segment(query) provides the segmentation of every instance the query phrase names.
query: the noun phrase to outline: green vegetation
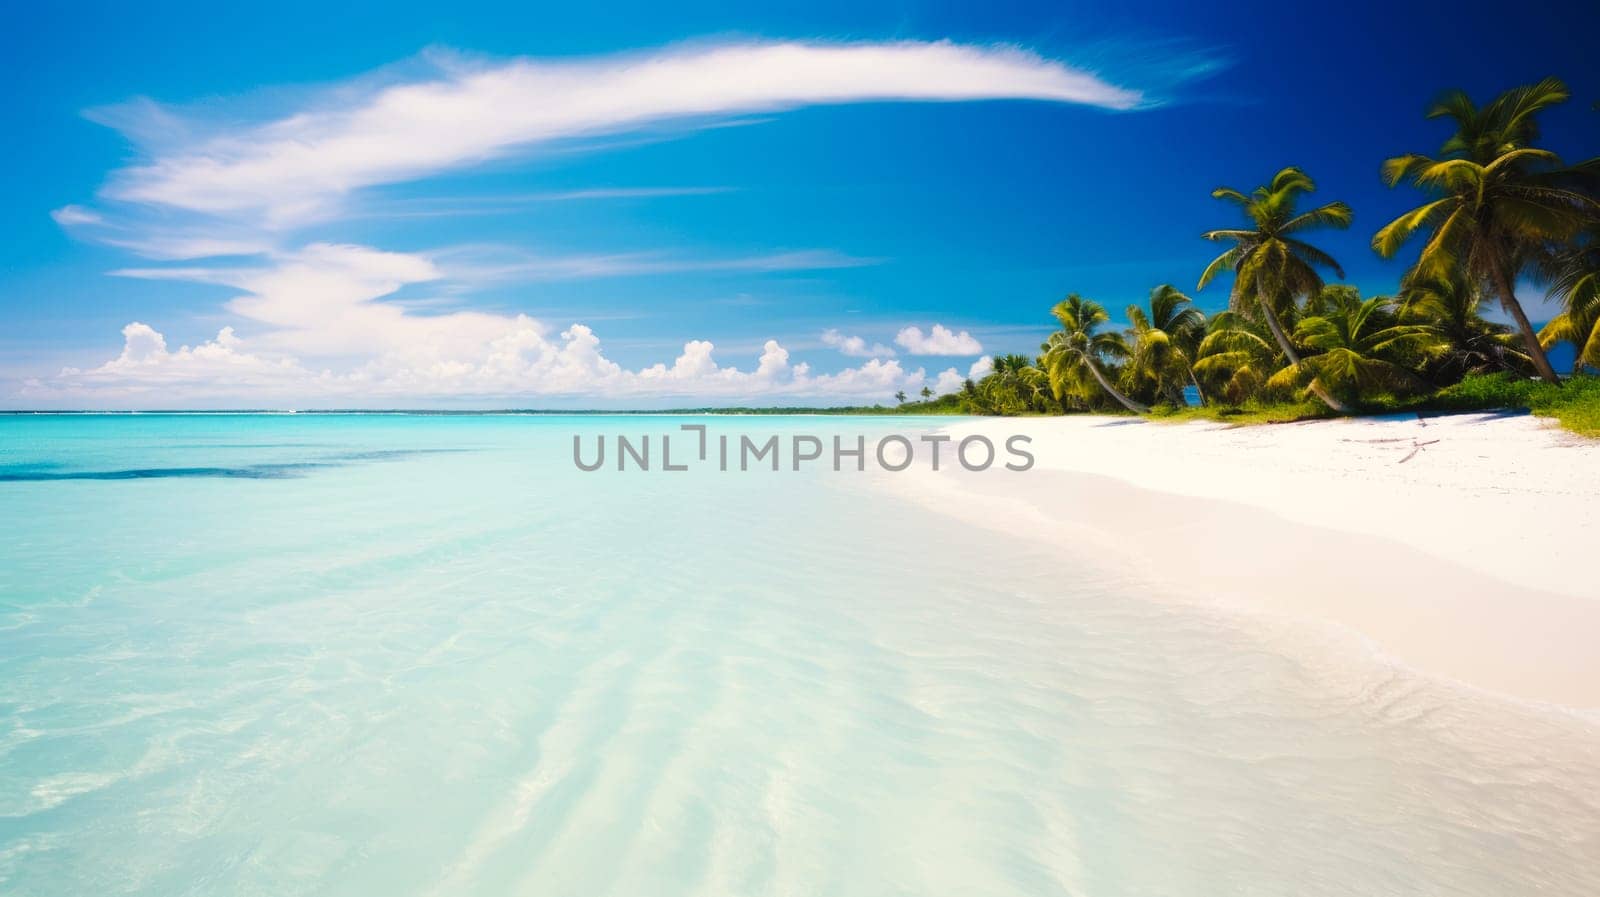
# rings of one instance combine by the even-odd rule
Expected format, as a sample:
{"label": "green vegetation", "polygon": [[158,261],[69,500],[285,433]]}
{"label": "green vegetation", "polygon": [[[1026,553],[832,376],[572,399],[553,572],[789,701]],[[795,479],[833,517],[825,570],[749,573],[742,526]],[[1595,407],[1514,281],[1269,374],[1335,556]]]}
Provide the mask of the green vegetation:
{"label": "green vegetation", "polygon": [[[1281,422],[1356,413],[1525,410],[1555,418],[1573,432],[1600,437],[1600,184],[1600,157],[1571,166],[1538,146],[1538,113],[1569,98],[1567,88],[1554,78],[1506,92],[1480,108],[1460,90],[1443,94],[1425,113],[1454,125],[1437,158],[1412,153],[1384,162],[1380,174],[1391,187],[1408,184],[1426,201],[1378,230],[1371,245],[1382,258],[1396,257],[1415,236],[1421,245],[1395,296],[1362,297],[1354,287],[1324,282],[1323,271],[1344,278],[1339,262],[1306,240],[1311,230],[1351,227],[1354,212],[1340,201],[1300,210],[1315,184],[1303,170],[1289,166],[1249,193],[1221,186],[1211,194],[1242,212],[1242,226],[1206,231],[1204,239],[1231,244],[1200,273],[1199,290],[1224,272],[1234,275],[1227,309],[1208,317],[1171,284],[1152,289],[1147,305],[1128,306],[1126,330],[1108,330],[1109,315],[1101,304],[1073,293],[1050,309],[1059,325],[1036,354],[995,357],[992,372],[950,397],[898,406],[905,413],[1056,414],[1090,411],[1252,423]],[[1529,280],[1547,285],[1564,310],[1536,332],[1514,289]],[[1565,381],[1548,362],[1548,349],[1570,343],[1578,357]],[[1496,301],[1514,327],[1487,320],[1479,311],[1486,300]]]}
{"label": "green vegetation", "polygon": [[[1295,214],[1298,195],[1314,191],[1314,182],[1300,170],[1292,167],[1281,170],[1269,185],[1257,188],[1249,197],[1227,186],[1214,189],[1212,197],[1238,204],[1254,226],[1250,228],[1214,230],[1201,235],[1207,240],[1235,242],[1235,246],[1213,260],[1201,275],[1198,288],[1203,290],[1220,271],[1232,269],[1234,282],[1229,308],[1265,324],[1289,365],[1300,366],[1302,359],[1284,321],[1293,316],[1295,299],[1316,294],[1324,287],[1317,267],[1332,268],[1342,279],[1343,271],[1335,260],[1298,237],[1303,231],[1321,226],[1348,228],[1353,216],[1349,207],[1340,202],[1330,203],[1304,213]],[[1347,410],[1345,405],[1328,393],[1319,380],[1312,379],[1306,388],[1335,411]]]}
{"label": "green vegetation", "polygon": [[[1563,427],[1581,435],[1600,438],[1600,377],[1587,376],[1570,380],[1558,386],[1525,376],[1475,373],[1431,394],[1404,400],[1391,397],[1362,405],[1362,412],[1371,414],[1400,413],[1430,414],[1481,411],[1523,411],[1556,419]],[[1287,423],[1332,417],[1336,414],[1319,402],[1288,402],[1265,404],[1252,401],[1238,406],[1215,404],[1183,407],[1160,406],[1152,411],[1152,419],[1164,421],[1209,420],[1241,424]]]}
{"label": "green vegetation", "polygon": [[1448,92],[1428,110],[1428,117],[1453,119],[1457,132],[1444,144],[1442,161],[1411,153],[1386,160],[1382,176],[1391,187],[1406,179],[1427,195],[1438,197],[1386,225],[1374,236],[1372,246],[1384,258],[1392,257],[1407,240],[1420,232],[1429,234],[1414,270],[1420,276],[1438,278],[1462,274],[1493,291],[1516,322],[1534,369],[1548,383],[1558,379],[1515,293],[1514,284],[1517,274],[1550,248],[1569,248],[1597,216],[1594,194],[1579,189],[1584,166],[1566,170],[1556,154],[1530,146],[1538,134],[1537,113],[1570,97],[1563,83],[1551,77],[1538,84],[1508,91],[1480,110],[1462,91]]}
{"label": "green vegetation", "polygon": [[1421,410],[1453,411],[1502,409],[1527,410],[1537,415],[1553,417],[1565,428],[1581,435],[1600,438],[1600,377],[1588,376],[1574,378],[1558,385],[1501,375],[1477,375],[1468,377],[1430,397],[1421,406]]}

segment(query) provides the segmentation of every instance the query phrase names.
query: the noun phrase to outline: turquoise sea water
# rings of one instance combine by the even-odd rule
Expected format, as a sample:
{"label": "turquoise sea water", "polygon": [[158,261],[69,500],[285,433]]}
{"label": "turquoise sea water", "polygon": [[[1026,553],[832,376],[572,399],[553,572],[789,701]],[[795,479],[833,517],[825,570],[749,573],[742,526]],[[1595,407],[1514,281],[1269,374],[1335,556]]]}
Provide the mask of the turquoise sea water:
{"label": "turquoise sea water", "polygon": [[[971,530],[876,493],[850,473],[579,473],[570,462],[573,434],[672,432],[682,420],[655,417],[143,416],[0,417],[0,895],[1342,894],[1600,893],[1600,740],[1591,720],[1470,694],[1387,666],[1341,635],[1192,608],[1153,594],[1089,553]],[[712,434],[913,432],[936,421],[719,417]]]}

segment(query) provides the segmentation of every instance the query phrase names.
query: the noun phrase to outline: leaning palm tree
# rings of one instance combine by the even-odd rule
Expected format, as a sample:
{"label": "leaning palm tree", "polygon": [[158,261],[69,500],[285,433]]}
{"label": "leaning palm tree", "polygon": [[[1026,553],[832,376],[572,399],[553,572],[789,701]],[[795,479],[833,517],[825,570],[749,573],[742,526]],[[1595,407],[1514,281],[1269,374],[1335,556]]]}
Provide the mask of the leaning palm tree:
{"label": "leaning palm tree", "polygon": [[[1480,110],[1461,92],[1448,93],[1428,111],[1429,118],[1451,118],[1458,130],[1443,146],[1440,160],[1412,153],[1386,160],[1382,177],[1391,188],[1406,180],[1433,199],[1394,220],[1373,236],[1372,247],[1384,258],[1392,257],[1414,234],[1429,234],[1415,268],[1417,277],[1447,279],[1458,266],[1474,282],[1487,285],[1516,324],[1536,372],[1549,383],[1559,381],[1515,292],[1515,279],[1542,248],[1574,239],[1588,217],[1600,211],[1600,203],[1572,183],[1576,169],[1567,169],[1556,154],[1529,145],[1537,136],[1537,113],[1568,98],[1568,90],[1554,78],[1505,93]],[[1594,167],[1595,159],[1579,168]]]}
{"label": "leaning palm tree", "polygon": [[1319,384],[1328,392],[1354,397],[1375,392],[1398,394],[1424,389],[1424,381],[1403,364],[1404,359],[1436,355],[1442,347],[1438,336],[1428,325],[1400,323],[1393,313],[1393,300],[1383,296],[1366,299],[1337,297],[1344,301],[1337,301],[1320,314],[1302,319],[1295,330],[1298,342],[1319,352],[1274,374],[1268,384],[1274,387],[1302,386],[1308,389]]}
{"label": "leaning palm tree", "polygon": [[1093,301],[1071,294],[1051,310],[1061,325],[1061,330],[1053,333],[1045,344],[1042,359],[1053,395],[1059,400],[1075,386],[1081,386],[1085,374],[1095,382],[1104,393],[1129,410],[1139,414],[1149,413],[1148,407],[1130,398],[1116,388],[1101,368],[1102,364],[1127,357],[1130,351],[1119,333],[1099,330],[1109,319],[1104,307]]}
{"label": "leaning palm tree", "polygon": [[[1207,240],[1231,242],[1235,245],[1214,259],[1201,275],[1198,289],[1203,289],[1219,274],[1228,269],[1235,274],[1230,303],[1233,310],[1262,319],[1291,366],[1302,360],[1282,321],[1300,298],[1316,294],[1324,284],[1318,268],[1329,268],[1342,278],[1343,270],[1333,258],[1300,238],[1305,231],[1320,227],[1347,228],[1353,219],[1350,208],[1342,202],[1331,202],[1305,212],[1297,212],[1297,198],[1316,189],[1313,181],[1297,167],[1281,169],[1268,185],[1256,188],[1249,196],[1229,187],[1218,187],[1212,197],[1237,204],[1252,223],[1250,228],[1212,230],[1203,235]],[[1348,411],[1348,407],[1316,385],[1313,392],[1335,411]]]}
{"label": "leaning palm tree", "polygon": [[1564,308],[1539,333],[1541,345],[1547,349],[1559,343],[1571,343],[1575,350],[1573,374],[1578,374],[1585,366],[1600,369],[1600,231],[1590,235],[1584,243],[1561,252],[1551,265],[1553,295],[1562,301]]}
{"label": "leaning palm tree", "polygon": [[1205,331],[1206,317],[1188,297],[1171,285],[1160,285],[1150,292],[1148,312],[1136,304],[1127,307],[1132,342],[1131,354],[1125,378],[1133,391],[1160,395],[1173,405],[1185,405],[1183,391],[1188,384],[1194,385],[1203,404],[1204,395],[1192,366]]}
{"label": "leaning palm tree", "polygon": [[898,404],[902,404],[906,401],[907,397],[906,393],[903,390],[895,392],[894,397]]}

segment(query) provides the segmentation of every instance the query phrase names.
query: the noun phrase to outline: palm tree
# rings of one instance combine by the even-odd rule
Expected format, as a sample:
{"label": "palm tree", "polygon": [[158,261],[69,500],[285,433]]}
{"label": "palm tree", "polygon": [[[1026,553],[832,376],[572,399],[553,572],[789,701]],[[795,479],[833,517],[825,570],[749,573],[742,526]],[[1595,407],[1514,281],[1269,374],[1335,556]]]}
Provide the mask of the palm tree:
{"label": "palm tree", "polygon": [[[1300,364],[1300,357],[1280,319],[1292,311],[1296,299],[1317,294],[1324,284],[1318,268],[1330,268],[1342,279],[1344,271],[1332,257],[1301,239],[1299,234],[1321,226],[1347,228],[1353,219],[1350,208],[1340,201],[1297,213],[1296,203],[1301,194],[1313,192],[1316,184],[1299,168],[1290,167],[1279,171],[1268,185],[1259,187],[1248,196],[1230,187],[1218,187],[1211,196],[1238,205],[1253,224],[1252,228],[1212,230],[1202,235],[1209,240],[1231,242],[1235,245],[1214,259],[1201,275],[1198,289],[1202,289],[1223,270],[1232,270],[1235,276],[1229,306],[1236,311],[1261,317],[1290,365]],[[1337,412],[1349,409],[1317,384],[1312,387],[1316,395]]]}
{"label": "palm tree", "polygon": [[1050,397],[1047,378],[1028,356],[1017,354],[998,355],[993,359],[991,372],[977,387],[984,406],[999,414],[1017,414],[1029,411],[1048,411]]}
{"label": "palm tree", "polygon": [[1114,332],[1102,332],[1098,329],[1107,322],[1108,316],[1102,305],[1072,293],[1051,310],[1063,328],[1052,335],[1044,346],[1045,352],[1042,361],[1047,372],[1051,391],[1059,399],[1074,386],[1081,388],[1083,373],[1092,378],[1107,395],[1129,410],[1139,414],[1148,413],[1150,409],[1125,395],[1114,386],[1100,368],[1108,359],[1121,359],[1128,356],[1129,350],[1121,335]]}
{"label": "palm tree", "polygon": [[1544,110],[1567,100],[1571,94],[1559,79],[1547,78],[1537,84],[1521,86],[1505,91],[1480,110],[1469,95],[1459,89],[1448,90],[1439,95],[1423,114],[1429,119],[1450,118],[1458,128],[1441,147],[1441,155],[1451,158],[1463,158],[1485,165],[1513,150],[1531,145],[1539,136],[1538,115]]}
{"label": "palm tree", "polygon": [[1405,323],[1424,325],[1432,329],[1444,348],[1431,375],[1452,383],[1467,374],[1497,370],[1526,371],[1531,362],[1520,349],[1521,341],[1508,326],[1487,320],[1480,315],[1481,291],[1458,273],[1446,278],[1408,278],[1403,285],[1398,308],[1400,320]]}
{"label": "palm tree", "polygon": [[1148,313],[1136,304],[1127,307],[1132,343],[1130,362],[1126,369],[1126,379],[1132,391],[1164,396],[1172,405],[1186,405],[1182,392],[1187,384],[1193,384],[1204,403],[1204,394],[1191,368],[1206,327],[1205,315],[1195,307],[1190,299],[1171,285],[1160,285],[1150,292]]}
{"label": "palm tree", "polygon": [[989,413],[1000,414],[1015,414],[1022,410],[1020,398],[1015,388],[1014,379],[1010,371],[1010,364],[1013,359],[1021,356],[998,355],[993,359],[990,372],[979,381],[977,389],[982,405]]}
{"label": "palm tree", "polygon": [[906,400],[908,395],[902,390],[895,393],[894,397],[899,404],[903,404]]}
{"label": "palm tree", "polygon": [[1585,365],[1600,369],[1600,232],[1595,232],[1583,243],[1558,254],[1552,265],[1552,293],[1563,302],[1564,310],[1551,320],[1539,333],[1541,345],[1548,348],[1562,342],[1571,343],[1576,351],[1572,373],[1579,374]]}
{"label": "palm tree", "polygon": [[933,391],[930,387],[925,385],[920,391],[920,395],[924,402],[930,399],[933,395]]}
{"label": "palm tree", "polygon": [[1053,397],[1050,390],[1048,376],[1036,363],[1036,359],[1020,354],[1004,356],[1008,361],[1007,370],[1010,384],[1026,410],[1038,412],[1049,411]]}
{"label": "palm tree", "polygon": [[1362,301],[1359,288],[1346,284],[1327,284],[1314,294],[1307,296],[1303,305],[1299,310],[1302,317],[1325,316],[1348,306],[1357,305]]}
{"label": "palm tree", "polygon": [[1440,160],[1412,153],[1386,160],[1382,177],[1391,188],[1405,180],[1434,198],[1383,227],[1373,238],[1372,247],[1384,258],[1392,257],[1406,241],[1421,231],[1430,234],[1414,269],[1423,278],[1444,279],[1458,266],[1475,282],[1487,284],[1515,322],[1536,372],[1549,383],[1559,381],[1515,292],[1514,281],[1541,247],[1571,241],[1600,204],[1570,183],[1574,175],[1554,153],[1530,146],[1538,136],[1536,116],[1542,110],[1566,100],[1570,94],[1560,80],[1551,78],[1504,93],[1480,110],[1460,90],[1446,94],[1427,111],[1428,118],[1452,118],[1458,130],[1443,146]]}
{"label": "palm tree", "polygon": [[1213,315],[1208,325],[1208,330],[1199,347],[1194,367],[1196,374],[1217,386],[1216,391],[1230,403],[1238,405],[1257,393],[1270,377],[1282,364],[1282,355],[1271,333],[1259,322],[1232,310]]}
{"label": "palm tree", "polygon": [[1320,314],[1309,316],[1299,322],[1295,336],[1305,346],[1320,351],[1275,373],[1268,382],[1275,387],[1321,385],[1327,392],[1355,396],[1374,391],[1401,393],[1423,388],[1423,380],[1401,363],[1405,358],[1438,354],[1441,342],[1428,325],[1400,323],[1393,313],[1393,300],[1382,296],[1361,301],[1358,295],[1335,293]]}
{"label": "palm tree", "polygon": [[978,384],[973,378],[969,377],[963,381],[960,394],[969,411],[982,414],[992,413],[979,390]]}

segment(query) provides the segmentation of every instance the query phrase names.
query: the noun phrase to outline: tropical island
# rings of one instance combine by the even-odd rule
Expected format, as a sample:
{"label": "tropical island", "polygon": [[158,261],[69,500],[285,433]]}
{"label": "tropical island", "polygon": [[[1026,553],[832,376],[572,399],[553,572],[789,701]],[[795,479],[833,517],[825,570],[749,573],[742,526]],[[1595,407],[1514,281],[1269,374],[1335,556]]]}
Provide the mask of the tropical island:
{"label": "tropical island", "polygon": [[[1374,252],[1389,259],[1420,245],[1395,294],[1363,297],[1355,287],[1327,282],[1326,273],[1344,277],[1340,263],[1311,242],[1318,229],[1351,227],[1354,211],[1339,200],[1305,208],[1316,184],[1304,170],[1288,166],[1249,192],[1223,185],[1211,193],[1243,218],[1201,236],[1228,247],[1197,276],[1200,292],[1225,273],[1234,276],[1227,309],[1209,316],[1173,284],[1155,286],[1144,305],[1129,305],[1126,330],[1108,329],[1109,314],[1102,304],[1073,293],[1050,309],[1060,328],[1033,354],[996,355],[991,372],[950,395],[910,403],[899,393],[897,412],[998,415],[1053,415],[1089,412],[1256,423],[1402,411],[1530,410],[1580,434],[1600,437],[1600,156],[1571,165],[1539,145],[1538,114],[1571,97],[1562,81],[1549,78],[1504,92],[1481,107],[1462,91],[1445,92],[1425,113],[1454,127],[1435,157],[1408,152],[1383,161],[1380,174],[1389,186],[1414,189],[1420,205],[1379,229],[1371,240]],[[1559,314],[1536,330],[1518,294],[1519,282],[1543,286],[1563,306]],[[1548,356],[1558,345],[1572,348],[1571,372],[1557,373]],[[1484,313],[1493,302],[1510,322],[1492,321]]]}

